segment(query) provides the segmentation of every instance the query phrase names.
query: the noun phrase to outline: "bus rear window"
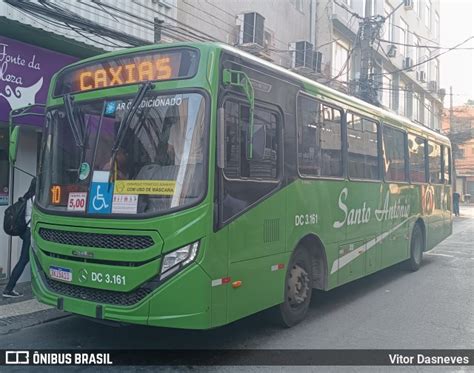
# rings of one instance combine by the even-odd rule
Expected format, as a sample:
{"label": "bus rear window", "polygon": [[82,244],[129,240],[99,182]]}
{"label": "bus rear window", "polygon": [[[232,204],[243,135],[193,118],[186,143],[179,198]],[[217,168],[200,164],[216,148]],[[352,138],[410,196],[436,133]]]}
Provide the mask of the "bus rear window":
{"label": "bus rear window", "polygon": [[59,74],[54,92],[55,97],[70,93],[74,93],[138,83],[146,81],[159,81],[190,78],[196,74],[199,60],[199,54],[198,50],[186,48],[155,51],[142,52],[109,58],[84,65],[68,68]]}

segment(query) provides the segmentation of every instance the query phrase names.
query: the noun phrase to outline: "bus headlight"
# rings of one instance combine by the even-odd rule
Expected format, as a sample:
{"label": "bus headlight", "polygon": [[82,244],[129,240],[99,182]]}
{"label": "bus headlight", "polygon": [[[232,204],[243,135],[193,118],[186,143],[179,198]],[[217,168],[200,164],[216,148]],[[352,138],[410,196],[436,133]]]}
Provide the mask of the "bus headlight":
{"label": "bus headlight", "polygon": [[162,264],[160,275],[160,280],[164,279],[183,268],[185,266],[195,260],[198,252],[199,241],[194,242],[169,253],[165,255],[163,259]]}

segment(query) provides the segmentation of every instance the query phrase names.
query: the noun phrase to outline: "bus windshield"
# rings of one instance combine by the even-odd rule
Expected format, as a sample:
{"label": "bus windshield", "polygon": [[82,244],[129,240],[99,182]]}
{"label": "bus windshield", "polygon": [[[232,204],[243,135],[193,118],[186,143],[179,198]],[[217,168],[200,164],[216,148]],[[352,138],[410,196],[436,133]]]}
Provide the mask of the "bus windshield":
{"label": "bus windshield", "polygon": [[[183,93],[172,95],[161,95],[150,91],[140,103],[139,107],[124,130],[121,141],[117,141],[118,130],[132,103],[134,96],[77,103],[72,111],[82,140],[82,147],[74,140],[73,127],[68,123],[67,112],[63,106],[48,110],[42,148],[42,158],[38,174],[39,178],[38,205],[43,208],[58,211],[68,211],[80,214],[159,214],[196,203],[202,198],[205,191],[205,149],[207,128],[205,116],[205,98],[199,93]],[[113,154],[113,146],[120,146]]]}

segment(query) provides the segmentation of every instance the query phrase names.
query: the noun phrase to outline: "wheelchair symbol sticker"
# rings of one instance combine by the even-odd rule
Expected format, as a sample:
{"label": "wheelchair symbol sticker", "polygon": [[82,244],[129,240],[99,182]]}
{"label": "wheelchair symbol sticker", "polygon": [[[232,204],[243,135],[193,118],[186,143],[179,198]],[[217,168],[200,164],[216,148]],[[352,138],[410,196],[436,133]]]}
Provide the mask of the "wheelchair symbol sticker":
{"label": "wheelchair symbol sticker", "polygon": [[112,201],[113,185],[105,182],[92,182],[90,192],[88,211],[90,213],[111,213],[112,209]]}

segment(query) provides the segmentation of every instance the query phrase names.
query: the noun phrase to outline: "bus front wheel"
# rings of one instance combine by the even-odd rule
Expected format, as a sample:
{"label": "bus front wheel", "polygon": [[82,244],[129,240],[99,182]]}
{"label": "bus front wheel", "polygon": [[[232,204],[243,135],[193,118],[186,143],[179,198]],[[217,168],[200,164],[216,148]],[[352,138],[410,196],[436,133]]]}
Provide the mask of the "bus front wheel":
{"label": "bus front wheel", "polygon": [[420,224],[415,224],[412,234],[410,246],[410,257],[406,263],[407,269],[411,271],[417,271],[421,265],[424,247],[424,242],[423,233]]}
{"label": "bus front wheel", "polygon": [[310,254],[307,249],[299,246],[293,254],[289,263],[286,274],[284,294],[284,302],[275,308],[277,322],[285,327],[291,327],[304,319],[308,310],[310,304],[312,292],[312,281],[313,277],[312,270],[312,263]]}

